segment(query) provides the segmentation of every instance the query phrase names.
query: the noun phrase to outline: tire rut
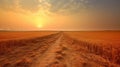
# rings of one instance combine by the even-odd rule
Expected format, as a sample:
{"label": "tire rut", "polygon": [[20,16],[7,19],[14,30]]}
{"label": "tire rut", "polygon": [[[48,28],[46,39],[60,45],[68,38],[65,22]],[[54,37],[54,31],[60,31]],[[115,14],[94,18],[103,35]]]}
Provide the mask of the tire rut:
{"label": "tire rut", "polygon": [[[63,54],[61,52],[61,44],[60,46],[62,39],[63,35],[61,33],[60,35],[54,44],[51,44],[51,45],[45,53],[41,56],[40,56],[34,65],[31,66],[34,67],[54,67],[52,66],[57,65],[57,67],[64,64],[60,64],[60,63],[63,59],[64,61]],[[64,67],[66,66],[61,66]]]}

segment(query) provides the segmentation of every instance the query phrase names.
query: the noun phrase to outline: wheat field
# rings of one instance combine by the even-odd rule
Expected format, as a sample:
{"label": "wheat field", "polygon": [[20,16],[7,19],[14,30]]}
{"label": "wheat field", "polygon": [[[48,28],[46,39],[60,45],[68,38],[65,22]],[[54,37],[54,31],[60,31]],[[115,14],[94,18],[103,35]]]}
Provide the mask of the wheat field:
{"label": "wheat field", "polygon": [[50,32],[0,32],[0,67],[120,67],[120,32],[118,31],[105,31],[87,32],[52,32],[48,31]]}

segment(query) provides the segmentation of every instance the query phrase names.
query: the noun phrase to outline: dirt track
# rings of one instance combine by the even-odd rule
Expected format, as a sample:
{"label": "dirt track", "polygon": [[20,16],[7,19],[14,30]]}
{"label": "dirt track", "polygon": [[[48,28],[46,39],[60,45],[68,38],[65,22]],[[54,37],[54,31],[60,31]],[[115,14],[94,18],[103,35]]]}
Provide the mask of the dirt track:
{"label": "dirt track", "polygon": [[[36,61],[36,63],[31,66],[34,67],[97,67],[101,66],[105,67],[105,63],[107,66],[106,62],[107,64],[107,61],[100,57],[93,54],[86,53],[83,51],[77,53],[77,52],[73,50],[76,48],[72,48],[70,45],[70,44],[73,45],[73,44],[69,42],[74,40],[67,40],[63,33],[60,33],[60,35],[54,43],[55,44],[51,44],[51,45],[45,53],[43,53],[43,55],[39,57]],[[88,56],[92,55],[91,56],[91,57]],[[98,62],[95,62],[96,61]]]}
{"label": "dirt track", "polygon": [[57,40],[56,40],[54,44],[50,44],[52,45],[47,49],[47,52],[46,50],[44,54],[43,52],[43,55],[39,57],[36,63],[37,64],[33,64],[33,67],[45,67],[54,61],[52,60],[55,60],[56,52],[59,48],[60,50],[60,44],[62,36],[63,35],[60,35]]}
{"label": "dirt track", "polygon": [[[13,51],[9,53],[3,54],[5,55],[0,55],[0,67],[109,67],[110,62],[106,60],[100,56],[90,52],[89,51],[88,49],[80,45],[83,43],[80,43],[61,32],[59,33],[43,37],[32,39],[19,41],[27,44],[24,46],[16,47],[16,49],[13,49]],[[80,48],[79,49],[79,50],[76,49]],[[77,48],[76,46],[77,44]]]}

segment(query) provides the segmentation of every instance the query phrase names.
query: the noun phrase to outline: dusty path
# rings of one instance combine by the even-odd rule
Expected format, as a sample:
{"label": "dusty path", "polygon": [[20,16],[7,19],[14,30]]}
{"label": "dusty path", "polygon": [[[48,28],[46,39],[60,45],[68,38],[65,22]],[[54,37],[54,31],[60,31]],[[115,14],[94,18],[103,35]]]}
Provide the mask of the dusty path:
{"label": "dusty path", "polygon": [[[94,62],[99,59],[103,60],[102,59],[102,58],[93,54],[85,52],[84,53],[84,49],[83,52],[81,47],[80,52],[75,51],[76,48],[72,47],[74,46],[70,46],[75,44],[72,43],[73,40],[72,39],[70,40],[65,39],[68,37],[66,37],[61,33],[60,32],[59,36],[53,44],[51,44],[51,45],[43,54],[38,57],[36,61],[31,67],[97,67],[102,66],[101,64]],[[95,61],[92,59],[95,58]]]}
{"label": "dusty path", "polygon": [[51,66],[49,65],[55,61],[53,60],[56,60],[55,56],[56,58],[56,52],[61,48],[60,43],[61,45],[61,40],[63,36],[61,33],[60,35],[54,44],[51,44],[51,45],[45,53],[42,53],[44,54],[37,59],[39,60],[36,60],[37,62],[31,66],[34,67],[44,67]]}
{"label": "dusty path", "polygon": [[72,42],[75,40],[67,38],[63,33],[60,33],[59,36],[53,44],[51,44],[51,45],[48,49],[48,50],[43,53],[43,54],[38,57],[36,61],[31,67],[106,67],[107,65],[107,61],[101,57],[94,54],[90,53],[89,52],[85,47],[81,47],[79,44],[78,48],[80,48],[79,51],[76,51],[77,46],[76,49],[74,46],[76,45]]}

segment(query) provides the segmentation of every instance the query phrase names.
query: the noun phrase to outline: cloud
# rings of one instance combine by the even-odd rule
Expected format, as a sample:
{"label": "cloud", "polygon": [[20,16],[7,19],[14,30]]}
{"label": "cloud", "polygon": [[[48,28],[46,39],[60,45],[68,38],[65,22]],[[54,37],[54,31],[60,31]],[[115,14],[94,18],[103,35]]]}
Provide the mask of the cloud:
{"label": "cloud", "polygon": [[[56,14],[61,13],[59,14],[64,13],[66,14],[67,13],[71,14],[78,13],[81,11],[90,7],[94,7],[101,10],[102,8],[102,10],[105,9],[109,9],[113,11],[118,11],[119,13],[120,9],[119,6],[120,6],[119,2],[120,4],[120,1],[118,0],[0,0],[0,9],[11,10],[12,10],[16,9],[17,11],[21,11],[18,9],[21,9],[27,11],[33,12],[33,11],[37,12],[35,11],[47,11],[51,13],[58,13]],[[17,8],[16,7],[17,5]]]}
{"label": "cloud", "polygon": [[19,0],[19,4],[20,8],[25,9],[23,10],[35,11],[39,9],[40,2],[38,1],[40,0]]}
{"label": "cloud", "polygon": [[15,4],[15,1],[17,0],[0,0],[0,7],[1,9],[6,10],[14,8]]}
{"label": "cloud", "polygon": [[49,11],[54,13],[58,12],[65,13],[63,12],[70,13],[68,12],[72,13],[76,13],[82,11],[84,9],[90,8],[90,7],[94,8],[94,7],[101,10],[114,11],[115,12],[116,11],[120,11],[120,7],[119,9],[120,4],[120,0],[44,0],[47,1],[51,6],[49,10]]}
{"label": "cloud", "polygon": [[86,5],[86,0],[48,0],[48,2],[51,6],[49,11],[54,12],[76,12],[81,10],[85,7],[86,7],[85,3]]}
{"label": "cloud", "polygon": [[21,9],[31,11],[35,11],[39,9],[39,4],[40,6],[39,0],[0,0],[0,9],[5,10],[11,10],[9,11],[17,10]]}

